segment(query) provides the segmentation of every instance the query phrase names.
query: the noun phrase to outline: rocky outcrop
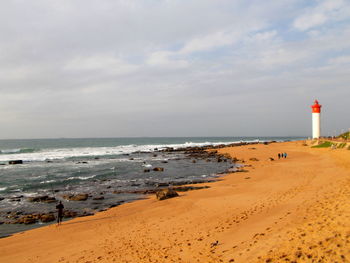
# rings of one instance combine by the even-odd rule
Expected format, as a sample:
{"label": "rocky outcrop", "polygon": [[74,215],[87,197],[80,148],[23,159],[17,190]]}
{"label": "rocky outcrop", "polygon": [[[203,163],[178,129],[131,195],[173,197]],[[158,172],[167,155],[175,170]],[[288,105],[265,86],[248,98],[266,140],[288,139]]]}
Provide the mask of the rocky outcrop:
{"label": "rocky outcrop", "polygon": [[95,200],[104,200],[104,196],[96,196],[91,199]]}
{"label": "rocky outcrop", "polygon": [[66,218],[73,218],[77,216],[78,215],[77,212],[73,211],[65,210],[63,212],[63,217]]}
{"label": "rocky outcrop", "polygon": [[166,188],[168,189],[163,189],[161,190],[156,192],[156,196],[158,200],[163,200],[179,196],[177,192],[174,190],[170,188]]}
{"label": "rocky outcrop", "polygon": [[55,218],[54,214],[45,214],[40,216],[40,221],[44,223],[46,223],[51,222],[55,220]]}
{"label": "rocky outcrop", "polygon": [[62,198],[63,198],[70,201],[84,201],[88,199],[88,194],[84,193],[80,194],[73,195],[75,194],[66,195],[63,195]]}
{"label": "rocky outcrop", "polygon": [[180,187],[175,187],[172,189],[178,192],[183,192],[195,190],[206,189],[211,187],[208,186],[178,186]]}
{"label": "rocky outcrop", "polygon": [[30,202],[37,202],[52,203],[56,202],[56,198],[52,197],[49,197],[48,195],[44,195],[42,196],[30,197],[26,199]]}
{"label": "rocky outcrop", "polygon": [[9,160],[9,164],[13,165],[14,164],[23,164],[23,160],[11,160],[10,162]]}
{"label": "rocky outcrop", "polygon": [[160,167],[157,167],[153,168],[153,171],[162,171],[160,172],[164,171],[164,168]]}

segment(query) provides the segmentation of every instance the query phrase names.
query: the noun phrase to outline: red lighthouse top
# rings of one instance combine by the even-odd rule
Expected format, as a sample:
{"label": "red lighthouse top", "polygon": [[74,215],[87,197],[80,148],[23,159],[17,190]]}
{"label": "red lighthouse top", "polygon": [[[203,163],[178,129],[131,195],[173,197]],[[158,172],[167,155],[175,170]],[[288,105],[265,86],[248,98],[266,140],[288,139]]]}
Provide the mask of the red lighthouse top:
{"label": "red lighthouse top", "polygon": [[312,110],[312,113],[320,113],[322,105],[319,104],[317,100],[315,100],[314,103],[315,104],[311,106]]}

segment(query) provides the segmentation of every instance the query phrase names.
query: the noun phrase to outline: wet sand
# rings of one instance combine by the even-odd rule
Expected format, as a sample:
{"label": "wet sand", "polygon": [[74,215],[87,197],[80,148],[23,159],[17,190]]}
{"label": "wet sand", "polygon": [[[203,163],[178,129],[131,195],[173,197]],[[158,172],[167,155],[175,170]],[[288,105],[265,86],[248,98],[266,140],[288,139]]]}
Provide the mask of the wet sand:
{"label": "wet sand", "polygon": [[[251,145],[219,149],[219,153],[227,153],[244,161],[244,171],[230,174],[224,177],[222,181],[208,184],[211,188],[181,193],[179,197],[158,202],[153,195],[148,199],[122,205],[92,216],[71,220],[58,227],[54,225],[16,234],[8,238],[0,239],[0,262],[77,262],[81,263],[104,262],[278,262],[350,262],[350,151],[345,149],[313,149],[298,142]],[[277,152],[288,152],[288,158],[278,160]],[[269,157],[276,159],[270,162]]]}

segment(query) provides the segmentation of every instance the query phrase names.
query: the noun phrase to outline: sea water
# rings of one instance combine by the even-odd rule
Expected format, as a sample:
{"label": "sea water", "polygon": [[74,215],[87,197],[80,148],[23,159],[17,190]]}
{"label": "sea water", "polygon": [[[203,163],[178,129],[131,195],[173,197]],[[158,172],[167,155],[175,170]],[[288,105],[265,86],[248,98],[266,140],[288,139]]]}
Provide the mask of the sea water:
{"label": "sea water", "polygon": [[[55,212],[55,204],[33,203],[28,201],[29,197],[44,195],[52,196],[59,200],[64,200],[61,196],[68,194],[87,193],[90,197],[87,201],[77,202],[65,202],[65,208],[74,211],[92,213],[114,206],[123,202],[142,198],[142,195],[132,192],[139,189],[149,189],[161,185],[204,181],[215,177],[217,173],[223,172],[233,164],[231,163],[208,162],[204,160],[198,160],[194,163],[181,152],[158,152],[169,147],[178,148],[198,146],[228,144],[237,142],[272,141],[270,140],[282,141],[295,140],[304,138],[286,137],[183,137],[179,138],[95,138],[73,139],[44,139],[22,140],[0,140],[0,223],[6,221],[6,217],[10,212],[17,211],[21,213]],[[34,226],[17,226],[2,224],[0,228],[0,236],[24,230]],[[164,172],[153,172],[152,167],[164,167]],[[9,165],[11,160],[23,160],[22,164]],[[100,196],[104,197],[100,200],[93,200]],[[152,169],[145,174],[144,169]]]}

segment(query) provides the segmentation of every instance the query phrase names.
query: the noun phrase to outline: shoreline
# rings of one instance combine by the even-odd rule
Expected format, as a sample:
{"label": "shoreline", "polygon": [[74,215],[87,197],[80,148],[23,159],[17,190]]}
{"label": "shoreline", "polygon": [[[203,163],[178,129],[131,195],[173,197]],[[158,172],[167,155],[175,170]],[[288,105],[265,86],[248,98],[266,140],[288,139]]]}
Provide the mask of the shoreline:
{"label": "shoreline", "polygon": [[[285,143],[263,144],[218,149],[219,153],[228,154],[244,161],[246,172],[227,174],[219,182],[210,183],[210,188],[196,191],[180,193],[180,197],[158,202],[152,195],[146,199],[128,203],[88,217],[76,218],[65,222],[59,227],[52,225],[16,234],[12,236],[0,239],[0,258],[6,262],[84,262],[163,262],[222,262],[268,262],[263,260],[274,259],[278,253],[269,251],[276,245],[285,244],[285,237],[308,222],[307,219],[300,219],[300,214],[311,214],[305,210],[324,200],[325,194],[335,193],[335,186],[344,185],[342,199],[347,190],[349,166],[347,161],[350,151],[343,150],[315,149],[302,145],[302,141],[294,141]],[[276,154],[284,149],[288,154],[288,159],[269,161],[270,157],[276,158]],[[327,173],[337,173],[337,180]],[[318,197],[313,197],[316,192]]]}
{"label": "shoreline", "polygon": [[[88,213],[77,210],[72,210],[73,203],[69,203],[71,207],[65,209],[64,221],[68,221],[75,218],[89,216],[122,204],[144,199],[150,194],[156,194],[156,192],[168,187],[175,187],[192,185],[202,183],[210,183],[216,181],[220,175],[225,174],[229,169],[221,168],[217,167],[218,171],[201,179],[191,179],[184,176],[182,180],[178,181],[174,180],[170,181],[161,182],[156,185],[149,185],[149,182],[142,188],[137,187],[133,189],[122,189],[109,186],[109,191],[116,195],[124,195],[126,199],[121,199],[109,205],[104,205],[104,196],[108,191],[97,197],[100,208],[92,210],[92,207],[97,205],[97,203],[92,206],[83,201],[77,203],[73,201],[74,205],[85,207],[84,209],[89,209]],[[4,215],[0,220],[0,229],[2,232],[0,238],[7,237],[17,233],[54,224],[55,220],[53,212],[33,211],[28,213],[24,208],[5,214],[7,218],[4,222]],[[225,163],[225,162],[232,163],[232,168],[235,164],[229,157],[218,154],[215,150],[225,147],[237,147],[243,145],[252,145],[260,142],[238,142],[227,144],[182,147],[178,148],[169,147],[152,152],[147,154],[155,156],[159,154],[175,154],[179,153],[183,155],[183,159],[192,160],[192,164],[205,160],[210,163],[220,162]],[[55,188],[55,193],[44,194],[42,193],[35,196],[27,197],[26,199],[33,200],[37,199],[39,201],[28,201],[37,206],[48,204],[59,201],[67,202],[63,196],[59,197],[59,190]],[[87,194],[90,198],[96,199],[93,193],[89,192],[80,194]],[[18,200],[25,198],[21,194]],[[45,221],[41,222],[41,217],[44,217]],[[23,223],[26,219],[30,223]],[[186,191],[183,188],[178,190]],[[53,187],[50,192],[54,192]],[[208,152],[209,149],[214,150]],[[46,220],[50,217],[50,221]],[[270,142],[262,142],[265,143],[272,143]],[[146,169],[149,171],[152,169]]]}

